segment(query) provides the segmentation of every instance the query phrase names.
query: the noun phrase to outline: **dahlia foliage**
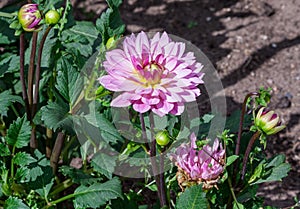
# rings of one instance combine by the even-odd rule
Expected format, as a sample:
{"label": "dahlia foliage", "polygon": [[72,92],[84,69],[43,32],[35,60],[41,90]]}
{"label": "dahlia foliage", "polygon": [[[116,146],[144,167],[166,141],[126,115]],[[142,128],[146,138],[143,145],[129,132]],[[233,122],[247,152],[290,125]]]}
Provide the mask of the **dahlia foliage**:
{"label": "dahlia foliage", "polygon": [[185,43],[172,41],[165,31],[163,34],[157,33],[150,39],[143,31],[136,36],[134,34],[124,39],[121,49],[114,49],[106,53],[106,60],[103,65],[108,74],[99,78],[100,83],[106,88],[112,91],[121,93],[111,102],[111,106],[120,107],[126,107],[132,105],[134,110],[141,113],[151,110],[160,116],[168,114],[180,115],[184,110],[184,103],[195,101],[196,97],[200,95],[200,91],[197,86],[203,83],[202,78],[204,74],[201,71],[203,65],[197,62],[193,52],[185,53]]}
{"label": "dahlia foliage", "polygon": [[171,158],[175,163],[178,168],[178,172],[177,176],[181,187],[183,188],[188,183],[186,182],[204,183],[203,188],[207,189],[215,186],[220,176],[224,172],[225,150],[222,146],[218,139],[214,139],[213,147],[208,144],[202,147],[199,151],[196,144],[196,137],[193,132],[190,137],[190,144],[183,144],[177,148],[175,154],[171,154]]}

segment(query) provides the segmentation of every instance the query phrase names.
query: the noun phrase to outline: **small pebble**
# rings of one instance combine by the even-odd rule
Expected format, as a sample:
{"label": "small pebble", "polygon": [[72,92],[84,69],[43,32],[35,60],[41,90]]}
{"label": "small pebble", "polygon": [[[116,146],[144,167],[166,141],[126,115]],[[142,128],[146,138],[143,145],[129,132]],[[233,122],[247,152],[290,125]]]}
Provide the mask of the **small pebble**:
{"label": "small pebble", "polygon": [[273,43],[272,42],[271,47],[276,48],[277,46],[277,44]]}
{"label": "small pebble", "polygon": [[267,40],[268,38],[268,36],[266,35],[260,35],[260,38],[263,40]]}
{"label": "small pebble", "polygon": [[206,17],[206,21],[208,22],[211,21],[212,18],[210,17]]}

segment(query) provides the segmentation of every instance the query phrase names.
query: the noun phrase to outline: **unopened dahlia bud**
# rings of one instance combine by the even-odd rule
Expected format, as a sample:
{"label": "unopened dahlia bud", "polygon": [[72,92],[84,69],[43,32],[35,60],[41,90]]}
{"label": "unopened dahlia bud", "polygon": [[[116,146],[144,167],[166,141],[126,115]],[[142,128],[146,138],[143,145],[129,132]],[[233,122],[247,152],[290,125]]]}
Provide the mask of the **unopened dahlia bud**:
{"label": "unopened dahlia bud", "polygon": [[117,44],[117,40],[115,36],[111,36],[113,37],[110,37],[106,43],[106,45],[105,45],[107,50],[110,50],[115,48]]}
{"label": "unopened dahlia bud", "polygon": [[29,32],[36,31],[40,30],[41,28],[39,24],[41,21],[42,20],[40,11],[38,9],[38,5],[36,4],[24,4],[26,5],[22,6],[18,13],[18,18],[21,25],[24,30]]}
{"label": "unopened dahlia bud", "polygon": [[271,135],[276,133],[280,131],[285,128],[285,125],[281,125],[281,122],[279,116],[273,111],[269,111],[262,107],[258,112],[255,118],[255,124],[256,126],[259,130],[267,135]]}
{"label": "unopened dahlia bud", "polygon": [[183,190],[190,185],[203,183],[203,189],[209,189],[217,185],[218,181],[224,170],[225,158],[225,150],[222,145],[217,138],[211,147],[209,144],[204,145],[199,151],[197,148],[196,141],[196,137],[194,133],[190,137],[191,141],[190,144],[183,144],[177,148],[176,153],[171,155],[171,159],[176,165],[178,167],[177,178],[179,184],[182,189]]}
{"label": "unopened dahlia bud", "polygon": [[60,14],[55,10],[49,10],[45,15],[45,20],[46,24],[53,25],[57,24],[59,22],[60,18]]}
{"label": "unopened dahlia bud", "polygon": [[168,145],[170,141],[170,137],[168,133],[169,132],[165,130],[163,131],[159,131],[155,136],[156,141],[158,145],[163,146],[164,146]]}

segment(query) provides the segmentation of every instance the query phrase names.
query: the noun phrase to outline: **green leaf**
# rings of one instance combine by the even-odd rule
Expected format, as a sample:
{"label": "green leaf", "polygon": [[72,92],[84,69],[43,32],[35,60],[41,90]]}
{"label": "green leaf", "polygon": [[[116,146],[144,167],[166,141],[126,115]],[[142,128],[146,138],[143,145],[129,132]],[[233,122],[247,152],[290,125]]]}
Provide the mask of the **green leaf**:
{"label": "green leaf", "polygon": [[123,200],[119,198],[116,200],[112,201],[111,208],[114,209],[139,209],[137,203],[133,200],[128,198],[124,198],[124,200]]}
{"label": "green leaf", "polygon": [[44,122],[47,127],[51,129],[56,130],[59,128],[63,128],[65,130],[71,131],[73,126],[72,117],[72,116],[69,112],[69,107],[66,103],[62,102],[59,103],[55,102],[50,102],[45,106],[41,108],[41,113],[42,117],[41,118]]}
{"label": "green leaf", "polygon": [[209,114],[205,114],[202,118],[202,119],[204,123],[208,123],[212,121],[211,120],[215,117],[215,115]]}
{"label": "green leaf", "polygon": [[245,209],[244,205],[240,204],[242,203],[234,202],[233,209]]}
{"label": "green leaf", "polygon": [[60,172],[65,176],[67,176],[72,179],[72,182],[79,184],[85,185],[85,186],[93,184],[101,181],[103,179],[101,178],[96,178],[90,175],[85,173],[81,170],[67,166],[63,166],[61,167],[60,168]]}
{"label": "green leaf", "polygon": [[11,154],[9,149],[6,144],[2,143],[0,143],[0,156],[3,157],[9,156]]}
{"label": "green leaf", "polygon": [[121,181],[116,178],[113,179],[108,181],[104,183],[97,183],[92,185],[88,187],[82,185],[77,188],[74,193],[75,197],[75,201],[74,199],[75,204],[79,207],[85,207],[98,208],[103,205],[105,205],[107,201],[114,199],[121,198],[123,198],[121,188]]}
{"label": "green leaf", "polygon": [[30,209],[29,207],[22,202],[22,200],[21,200],[16,197],[9,197],[5,202],[4,209]]}
{"label": "green leaf", "polygon": [[64,59],[62,58],[58,66],[58,70],[57,82],[56,87],[60,94],[69,102],[70,106],[73,106],[77,100],[80,93],[81,93],[83,86],[83,80],[79,73],[71,63],[68,59]]}
{"label": "green leaf", "polygon": [[[54,185],[54,181],[52,180],[51,182],[47,184],[44,182],[42,182],[43,186],[42,188],[34,190],[39,194],[39,195],[45,199],[47,199],[50,191],[53,185]],[[41,177],[41,181],[43,178],[44,177]]]}
{"label": "green leaf", "polygon": [[266,168],[275,167],[276,167],[285,162],[285,155],[281,154],[276,156],[266,165]]}
{"label": "green leaf", "polygon": [[271,174],[266,177],[264,177],[253,183],[254,184],[258,184],[266,182],[279,181],[280,181],[285,177],[287,176],[289,171],[290,171],[291,167],[288,163],[283,163],[276,167],[275,167],[271,170]]}
{"label": "green leaf", "polygon": [[122,2],[122,0],[107,0],[107,2],[110,8],[116,8],[120,6]]}
{"label": "green leaf", "polygon": [[202,187],[202,185],[195,185],[197,186],[193,186],[185,190],[185,192],[179,196],[178,200],[177,198],[176,209],[193,209],[208,208],[208,203],[207,201],[205,192],[203,192]]}
{"label": "green leaf", "polygon": [[62,34],[63,40],[62,38],[63,44],[67,49],[68,49],[72,51],[75,49],[76,50],[82,55],[86,57],[90,56],[93,52],[93,48],[92,47],[95,41],[98,37],[98,33],[95,27],[91,22],[82,21],[80,22],[76,22],[76,25],[75,25],[69,29],[63,31]]}
{"label": "green leaf", "polygon": [[23,166],[29,165],[29,164],[34,162],[37,160],[33,158],[30,154],[23,152],[18,152],[13,158],[13,160],[16,165]]}
{"label": "green leaf", "polygon": [[106,11],[102,13],[101,17],[96,21],[96,26],[100,33],[101,33],[102,43],[106,43],[109,38],[115,36],[119,37],[124,31],[125,30],[125,26],[122,21],[120,14],[117,7],[121,4],[120,0],[109,0],[107,1],[110,7]]}
{"label": "green leaf", "polygon": [[0,34],[0,44],[2,45],[7,44],[11,43],[10,42],[7,36],[6,36],[1,33]]}
{"label": "green leaf", "polygon": [[112,124],[109,120],[104,117],[104,115],[97,112],[96,111],[95,115],[90,114],[85,117],[88,122],[94,126],[100,129],[102,139],[108,143],[116,143],[119,141],[123,142],[123,139],[119,132],[118,131]]}
{"label": "green leaf", "polygon": [[12,95],[9,90],[0,93],[0,115],[5,116],[7,116],[7,112],[9,108],[9,106],[13,104],[14,102],[18,102],[22,104],[25,104],[20,96]]}
{"label": "green leaf", "polygon": [[285,156],[281,154],[282,155],[278,155],[273,158],[266,163],[264,161],[257,166],[253,175],[257,172],[256,171],[260,169],[259,167],[262,163],[264,167],[264,171],[260,171],[260,178],[256,181],[254,182],[255,179],[251,178],[249,183],[252,183],[252,185],[257,184],[263,183],[265,182],[280,181],[285,177],[287,176],[289,171],[290,171],[291,167],[288,163],[285,163]]}
{"label": "green leaf", "polygon": [[116,165],[116,157],[114,156],[110,156],[104,153],[98,153],[100,154],[96,154],[93,158],[91,164],[95,170],[106,176],[106,177],[110,179],[112,178],[112,174]]}
{"label": "green leaf", "polygon": [[228,157],[226,161],[227,161],[226,164],[226,166],[229,166],[230,165],[240,157],[237,155],[232,155]]}
{"label": "green leaf", "polygon": [[23,118],[17,118],[17,120],[12,123],[14,124],[11,124],[7,132],[6,140],[9,145],[14,146],[17,148],[21,148],[27,146],[30,140],[31,132],[31,128],[29,124],[29,121],[27,121],[25,116],[21,117]]}

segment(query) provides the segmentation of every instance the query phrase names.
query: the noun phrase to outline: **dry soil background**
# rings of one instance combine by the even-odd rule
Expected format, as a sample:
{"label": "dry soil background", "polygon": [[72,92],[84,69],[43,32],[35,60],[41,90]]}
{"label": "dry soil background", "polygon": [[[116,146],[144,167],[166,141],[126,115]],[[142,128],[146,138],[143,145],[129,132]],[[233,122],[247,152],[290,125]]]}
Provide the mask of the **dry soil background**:
{"label": "dry soil background", "polygon": [[[286,131],[271,139],[267,149],[268,154],[282,153],[287,155],[287,160],[292,166],[289,176],[282,182],[263,185],[259,194],[265,196],[267,204],[279,207],[288,207],[294,203],[293,199],[296,195],[300,199],[300,84],[300,0],[294,0],[163,0],[125,0],[121,8],[121,17],[126,25],[127,33],[143,31],[166,31],[190,41],[201,49],[209,58],[217,69],[226,92],[228,113],[239,107],[245,94],[256,90],[261,86],[271,87],[273,90],[272,107],[278,111],[287,125]],[[91,12],[100,14],[106,4],[102,1],[90,1],[72,1],[77,9],[75,14],[80,18],[97,18]]]}

